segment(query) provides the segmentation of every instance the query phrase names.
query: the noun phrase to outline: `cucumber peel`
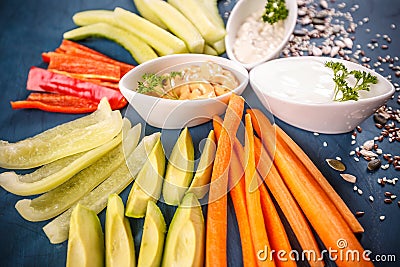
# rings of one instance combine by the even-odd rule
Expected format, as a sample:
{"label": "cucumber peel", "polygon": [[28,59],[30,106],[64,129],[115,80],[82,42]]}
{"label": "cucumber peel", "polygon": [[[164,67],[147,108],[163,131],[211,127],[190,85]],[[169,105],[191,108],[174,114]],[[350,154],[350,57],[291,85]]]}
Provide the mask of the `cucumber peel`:
{"label": "cucumber peel", "polygon": [[[125,148],[125,153],[130,154],[128,150],[132,151],[136,145],[131,140],[135,138],[128,132],[124,141],[131,146],[125,145],[123,147],[121,143],[97,161],[85,169],[76,174],[63,184],[46,193],[45,193],[34,199],[23,199],[18,201],[15,206],[20,215],[27,220],[32,221],[43,221],[54,217],[60,214],[72,206],[76,202],[110,176],[117,167],[125,161],[124,152]],[[120,141],[122,138],[122,131],[119,135]],[[136,129],[130,129],[134,131]]]}
{"label": "cucumber peel", "polygon": [[95,148],[109,141],[113,138],[121,131],[122,123],[122,118],[119,110],[112,111],[110,105],[105,97],[100,102],[96,111],[88,115],[66,123],[57,126],[47,130],[33,137],[28,138],[15,143],[11,143],[4,141],[0,141],[0,167],[12,169],[28,169],[38,167],[68,156]]}
{"label": "cucumber peel", "polygon": [[63,38],[73,40],[80,40],[92,37],[96,37],[108,39],[117,43],[126,49],[130,53],[137,63],[141,64],[142,63],[158,57],[158,56],[150,46],[145,42],[129,32],[118,27],[109,24],[104,22],[101,22],[92,24],[73,29],[64,33]]}
{"label": "cucumber peel", "polygon": [[[121,193],[134,179],[134,178],[142,167],[147,157],[149,151],[151,151],[159,137],[159,133],[155,133],[144,137],[142,140],[132,153],[127,157],[126,164],[122,164],[119,168],[112,173],[113,174],[92,191],[83,197],[78,203],[79,203],[93,210],[98,213],[106,207],[108,196],[113,193]],[[43,230],[51,243],[56,244],[61,243],[68,239],[69,223],[71,214],[73,207],[72,207],[43,227]]]}

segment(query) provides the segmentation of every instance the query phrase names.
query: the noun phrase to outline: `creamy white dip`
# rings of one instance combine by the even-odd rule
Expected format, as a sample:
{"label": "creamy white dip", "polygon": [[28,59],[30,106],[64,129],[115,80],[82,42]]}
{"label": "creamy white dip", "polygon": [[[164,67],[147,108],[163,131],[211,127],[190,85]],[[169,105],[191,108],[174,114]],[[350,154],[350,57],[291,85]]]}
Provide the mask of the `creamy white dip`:
{"label": "creamy white dip", "polygon": [[283,39],[285,34],[284,21],[279,21],[272,25],[262,21],[262,12],[255,12],[245,20],[239,29],[233,47],[233,53],[238,60],[243,63],[252,63],[260,61],[267,56],[279,46]]}

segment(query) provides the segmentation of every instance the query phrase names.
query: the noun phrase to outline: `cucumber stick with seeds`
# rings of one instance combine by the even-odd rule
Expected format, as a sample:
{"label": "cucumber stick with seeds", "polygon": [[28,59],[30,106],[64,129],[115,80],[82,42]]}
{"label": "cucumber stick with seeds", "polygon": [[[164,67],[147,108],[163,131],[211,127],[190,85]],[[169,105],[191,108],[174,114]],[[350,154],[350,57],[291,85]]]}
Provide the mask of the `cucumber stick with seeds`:
{"label": "cucumber stick with seeds", "polygon": [[134,127],[128,131],[129,125],[126,122],[120,134],[121,141],[124,135],[124,145],[120,144],[91,165],[78,173],[61,185],[46,193],[34,199],[23,199],[17,202],[15,206],[20,215],[27,220],[32,221],[43,221],[54,217],[60,214],[66,210],[101,183],[115,171],[121,164],[125,162],[125,153],[129,155],[136,145],[134,142],[140,134],[140,127]]}
{"label": "cucumber stick with seeds", "polygon": [[156,52],[161,56],[173,54],[183,53],[187,53],[188,51],[185,44],[182,40],[171,33],[161,28],[155,24],[144,18],[134,13],[129,11],[118,7],[114,9],[115,18],[118,26],[127,31],[135,35],[144,41],[149,45],[153,47]]}
{"label": "cucumber stick with seeds", "polygon": [[148,6],[148,1],[146,0],[133,0],[137,10],[138,10],[141,16],[147,19],[163,29],[167,29],[167,26],[161,21],[157,15],[153,13],[153,12]]}
{"label": "cucumber stick with seeds", "polygon": [[168,0],[168,4],[169,3],[183,13],[197,28],[207,43],[211,44],[216,42],[222,40],[226,34],[225,28],[215,23],[214,24],[214,19],[210,19],[209,15],[207,15],[210,11],[205,8],[202,4],[195,0]]}
{"label": "cucumber stick with seeds", "polygon": [[[106,207],[108,196],[113,193],[121,193],[134,179],[146,160],[148,155],[159,138],[160,133],[155,133],[149,136],[145,136],[139,144],[131,154],[127,156],[126,163],[119,166],[108,178],[92,191],[83,197],[78,203],[85,206],[98,213]],[[68,235],[70,222],[70,217],[75,205],[70,208],[43,227],[43,230],[52,244],[58,244],[63,242],[68,239]]]}
{"label": "cucumber stick with seeds", "polygon": [[144,10],[148,17],[144,16],[143,17],[152,22],[156,24],[160,20],[167,28],[171,32],[184,41],[190,53],[203,53],[204,49],[205,40],[195,26],[179,11],[174,7],[168,3],[164,1],[160,0],[136,0],[135,2],[136,6],[140,6],[141,9]]}
{"label": "cucumber stick with seeds", "polygon": [[120,111],[112,111],[107,99],[103,98],[100,102],[96,111],[88,115],[66,123],[54,127],[34,136],[15,143],[11,143],[4,141],[0,141],[0,167],[11,169],[28,169],[41,166],[57,160],[61,158],[92,149],[112,140],[121,130],[122,124],[122,119]]}
{"label": "cucumber stick with seeds", "polygon": [[139,38],[127,31],[120,28],[104,22],[96,22],[98,23],[91,24],[73,29],[64,33],[63,38],[71,40],[81,40],[92,37],[96,37],[108,39],[117,43],[126,49],[130,53],[137,63],[141,64],[142,63],[158,57],[158,56],[150,46],[145,42]]}

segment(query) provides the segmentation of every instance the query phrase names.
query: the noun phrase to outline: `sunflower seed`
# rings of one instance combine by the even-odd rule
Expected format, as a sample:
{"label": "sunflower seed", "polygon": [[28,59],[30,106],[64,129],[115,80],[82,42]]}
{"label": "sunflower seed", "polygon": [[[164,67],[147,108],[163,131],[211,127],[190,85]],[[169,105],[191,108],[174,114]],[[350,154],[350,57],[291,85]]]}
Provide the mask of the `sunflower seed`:
{"label": "sunflower seed", "polygon": [[[356,181],[357,180],[356,176],[349,174],[340,174],[342,178],[348,182],[353,183],[353,185]],[[362,191],[359,189],[357,190],[361,195],[362,193]],[[361,191],[361,193],[359,192]]]}

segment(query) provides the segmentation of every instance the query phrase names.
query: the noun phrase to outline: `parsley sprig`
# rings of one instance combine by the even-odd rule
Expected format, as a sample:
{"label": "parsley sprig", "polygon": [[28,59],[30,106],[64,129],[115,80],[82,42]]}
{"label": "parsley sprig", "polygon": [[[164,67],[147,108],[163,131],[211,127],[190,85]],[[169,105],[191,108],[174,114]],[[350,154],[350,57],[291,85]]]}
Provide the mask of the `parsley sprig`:
{"label": "parsley sprig", "polygon": [[143,81],[138,81],[138,85],[136,91],[139,93],[146,94],[150,94],[154,93],[161,97],[166,97],[172,99],[178,99],[179,97],[174,94],[172,93],[174,92],[167,92],[163,90],[163,84],[166,78],[167,79],[172,79],[183,74],[180,72],[172,71],[169,75],[163,76],[157,75],[153,73],[145,73],[142,77]]}
{"label": "parsley sprig", "polygon": [[265,6],[265,11],[263,15],[262,16],[263,21],[268,23],[272,25],[273,24],[281,20],[287,19],[289,11],[286,7],[285,0],[268,0]]}
{"label": "parsley sprig", "polygon": [[[349,71],[341,62],[336,62],[330,61],[325,63],[325,66],[332,69],[334,75],[333,80],[335,83],[334,93],[333,100],[341,102],[351,100],[357,101],[359,98],[359,91],[370,91],[370,84],[376,84],[378,81],[377,77],[371,74],[364,71],[354,70]],[[354,86],[349,86],[348,79],[352,76],[355,80]],[[343,93],[339,98],[339,92]]]}

